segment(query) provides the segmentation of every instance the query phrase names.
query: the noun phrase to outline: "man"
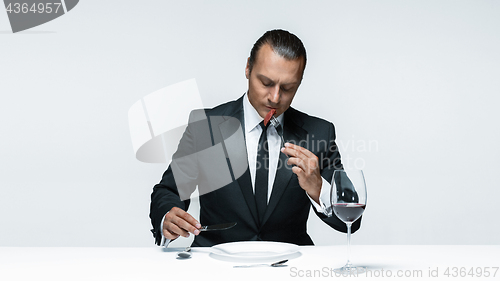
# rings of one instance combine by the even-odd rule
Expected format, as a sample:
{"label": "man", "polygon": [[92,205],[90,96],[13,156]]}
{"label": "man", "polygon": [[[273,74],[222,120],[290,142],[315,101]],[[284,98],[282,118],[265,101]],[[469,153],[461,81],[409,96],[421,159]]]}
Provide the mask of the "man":
{"label": "man", "polygon": [[[196,235],[193,246],[209,246],[226,242],[256,240],[289,242],[300,245],[314,245],[305,230],[311,203],[317,215],[326,223],[339,231],[346,232],[346,225],[331,213],[329,190],[333,171],[342,167],[338,150],[335,141],[335,131],[332,123],[295,110],[290,105],[301,83],[306,63],[306,51],[300,39],[287,31],[273,30],[267,32],[254,44],[247,62],[245,73],[249,83],[248,92],[237,100],[209,109],[192,112],[189,123],[171,163],[160,182],[153,189],[150,215],[157,244],[191,234]],[[189,200],[185,200],[197,185],[200,191],[200,222],[188,213]],[[237,226],[227,230],[200,233],[201,224],[208,225],[237,221]],[[263,126],[261,122],[272,109],[276,111],[274,115],[283,126]],[[360,225],[360,219],[352,225],[352,232],[356,231]],[[286,142],[285,147],[281,147],[281,136]]]}

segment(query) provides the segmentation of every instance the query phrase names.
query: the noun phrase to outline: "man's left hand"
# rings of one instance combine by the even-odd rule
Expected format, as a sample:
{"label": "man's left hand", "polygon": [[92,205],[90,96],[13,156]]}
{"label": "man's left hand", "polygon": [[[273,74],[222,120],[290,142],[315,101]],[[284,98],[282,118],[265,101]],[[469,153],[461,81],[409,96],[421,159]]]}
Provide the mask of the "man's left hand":
{"label": "man's left hand", "polygon": [[322,185],[322,181],[319,164],[318,157],[310,151],[300,146],[289,143],[285,143],[285,147],[280,150],[290,157],[287,162],[288,165],[294,165],[292,171],[297,175],[301,188],[305,190],[312,199],[318,203]]}

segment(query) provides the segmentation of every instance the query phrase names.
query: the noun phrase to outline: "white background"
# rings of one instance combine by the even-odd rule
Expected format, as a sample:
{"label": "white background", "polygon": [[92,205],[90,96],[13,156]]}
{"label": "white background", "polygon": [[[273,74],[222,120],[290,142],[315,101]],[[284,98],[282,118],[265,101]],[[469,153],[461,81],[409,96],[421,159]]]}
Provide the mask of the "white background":
{"label": "white background", "polygon": [[[204,106],[211,107],[239,97],[247,90],[244,67],[252,45],[266,30],[277,28],[287,29],[302,38],[308,52],[308,62],[303,83],[292,105],[298,109],[331,121],[336,125],[339,145],[345,164],[364,169],[368,188],[368,203],[360,231],[353,236],[353,244],[500,244],[498,171],[500,167],[500,138],[498,105],[500,101],[500,1],[166,1],[84,0],[64,16],[24,32],[12,35],[6,12],[0,12],[0,246],[153,246],[149,217],[149,198],[153,185],[160,180],[166,165],[141,163],[135,159],[130,138],[127,113],[131,105],[149,93],[169,85],[192,78],[196,78]],[[316,244],[345,244],[345,235],[329,229],[313,219],[310,230]]]}

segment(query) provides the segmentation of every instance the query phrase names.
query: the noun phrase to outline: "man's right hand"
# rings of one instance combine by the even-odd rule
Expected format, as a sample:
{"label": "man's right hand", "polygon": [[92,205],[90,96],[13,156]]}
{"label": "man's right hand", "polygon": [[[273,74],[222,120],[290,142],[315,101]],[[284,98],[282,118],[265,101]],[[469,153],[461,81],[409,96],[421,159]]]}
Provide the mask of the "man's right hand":
{"label": "man's right hand", "polygon": [[181,236],[185,237],[189,237],[189,233],[196,235],[200,234],[199,228],[201,228],[201,224],[194,218],[189,214],[183,210],[177,207],[173,207],[165,216],[164,223],[163,221],[162,231],[165,238],[173,240]]}

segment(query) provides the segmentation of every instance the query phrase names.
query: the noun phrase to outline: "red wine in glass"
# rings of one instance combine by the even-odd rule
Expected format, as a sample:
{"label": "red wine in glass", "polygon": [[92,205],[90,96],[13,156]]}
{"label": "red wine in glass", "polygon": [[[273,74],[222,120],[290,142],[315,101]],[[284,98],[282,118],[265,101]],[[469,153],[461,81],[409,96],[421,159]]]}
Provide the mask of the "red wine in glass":
{"label": "red wine in glass", "polygon": [[347,222],[351,222],[351,223],[355,221],[361,216],[364,211],[366,205],[365,204],[353,203],[335,203],[337,204],[333,204],[333,207],[334,211],[338,218],[347,223]]}
{"label": "red wine in glass", "polygon": [[357,274],[365,272],[367,268],[352,265],[350,261],[350,248],[351,226],[353,222],[360,218],[364,211],[366,206],[366,200],[367,196],[366,191],[366,186],[363,172],[360,170],[335,170],[332,178],[331,189],[331,202],[333,211],[338,218],[346,224],[347,228],[347,241],[348,259],[346,264],[341,268],[334,269],[335,272],[343,274]]}

